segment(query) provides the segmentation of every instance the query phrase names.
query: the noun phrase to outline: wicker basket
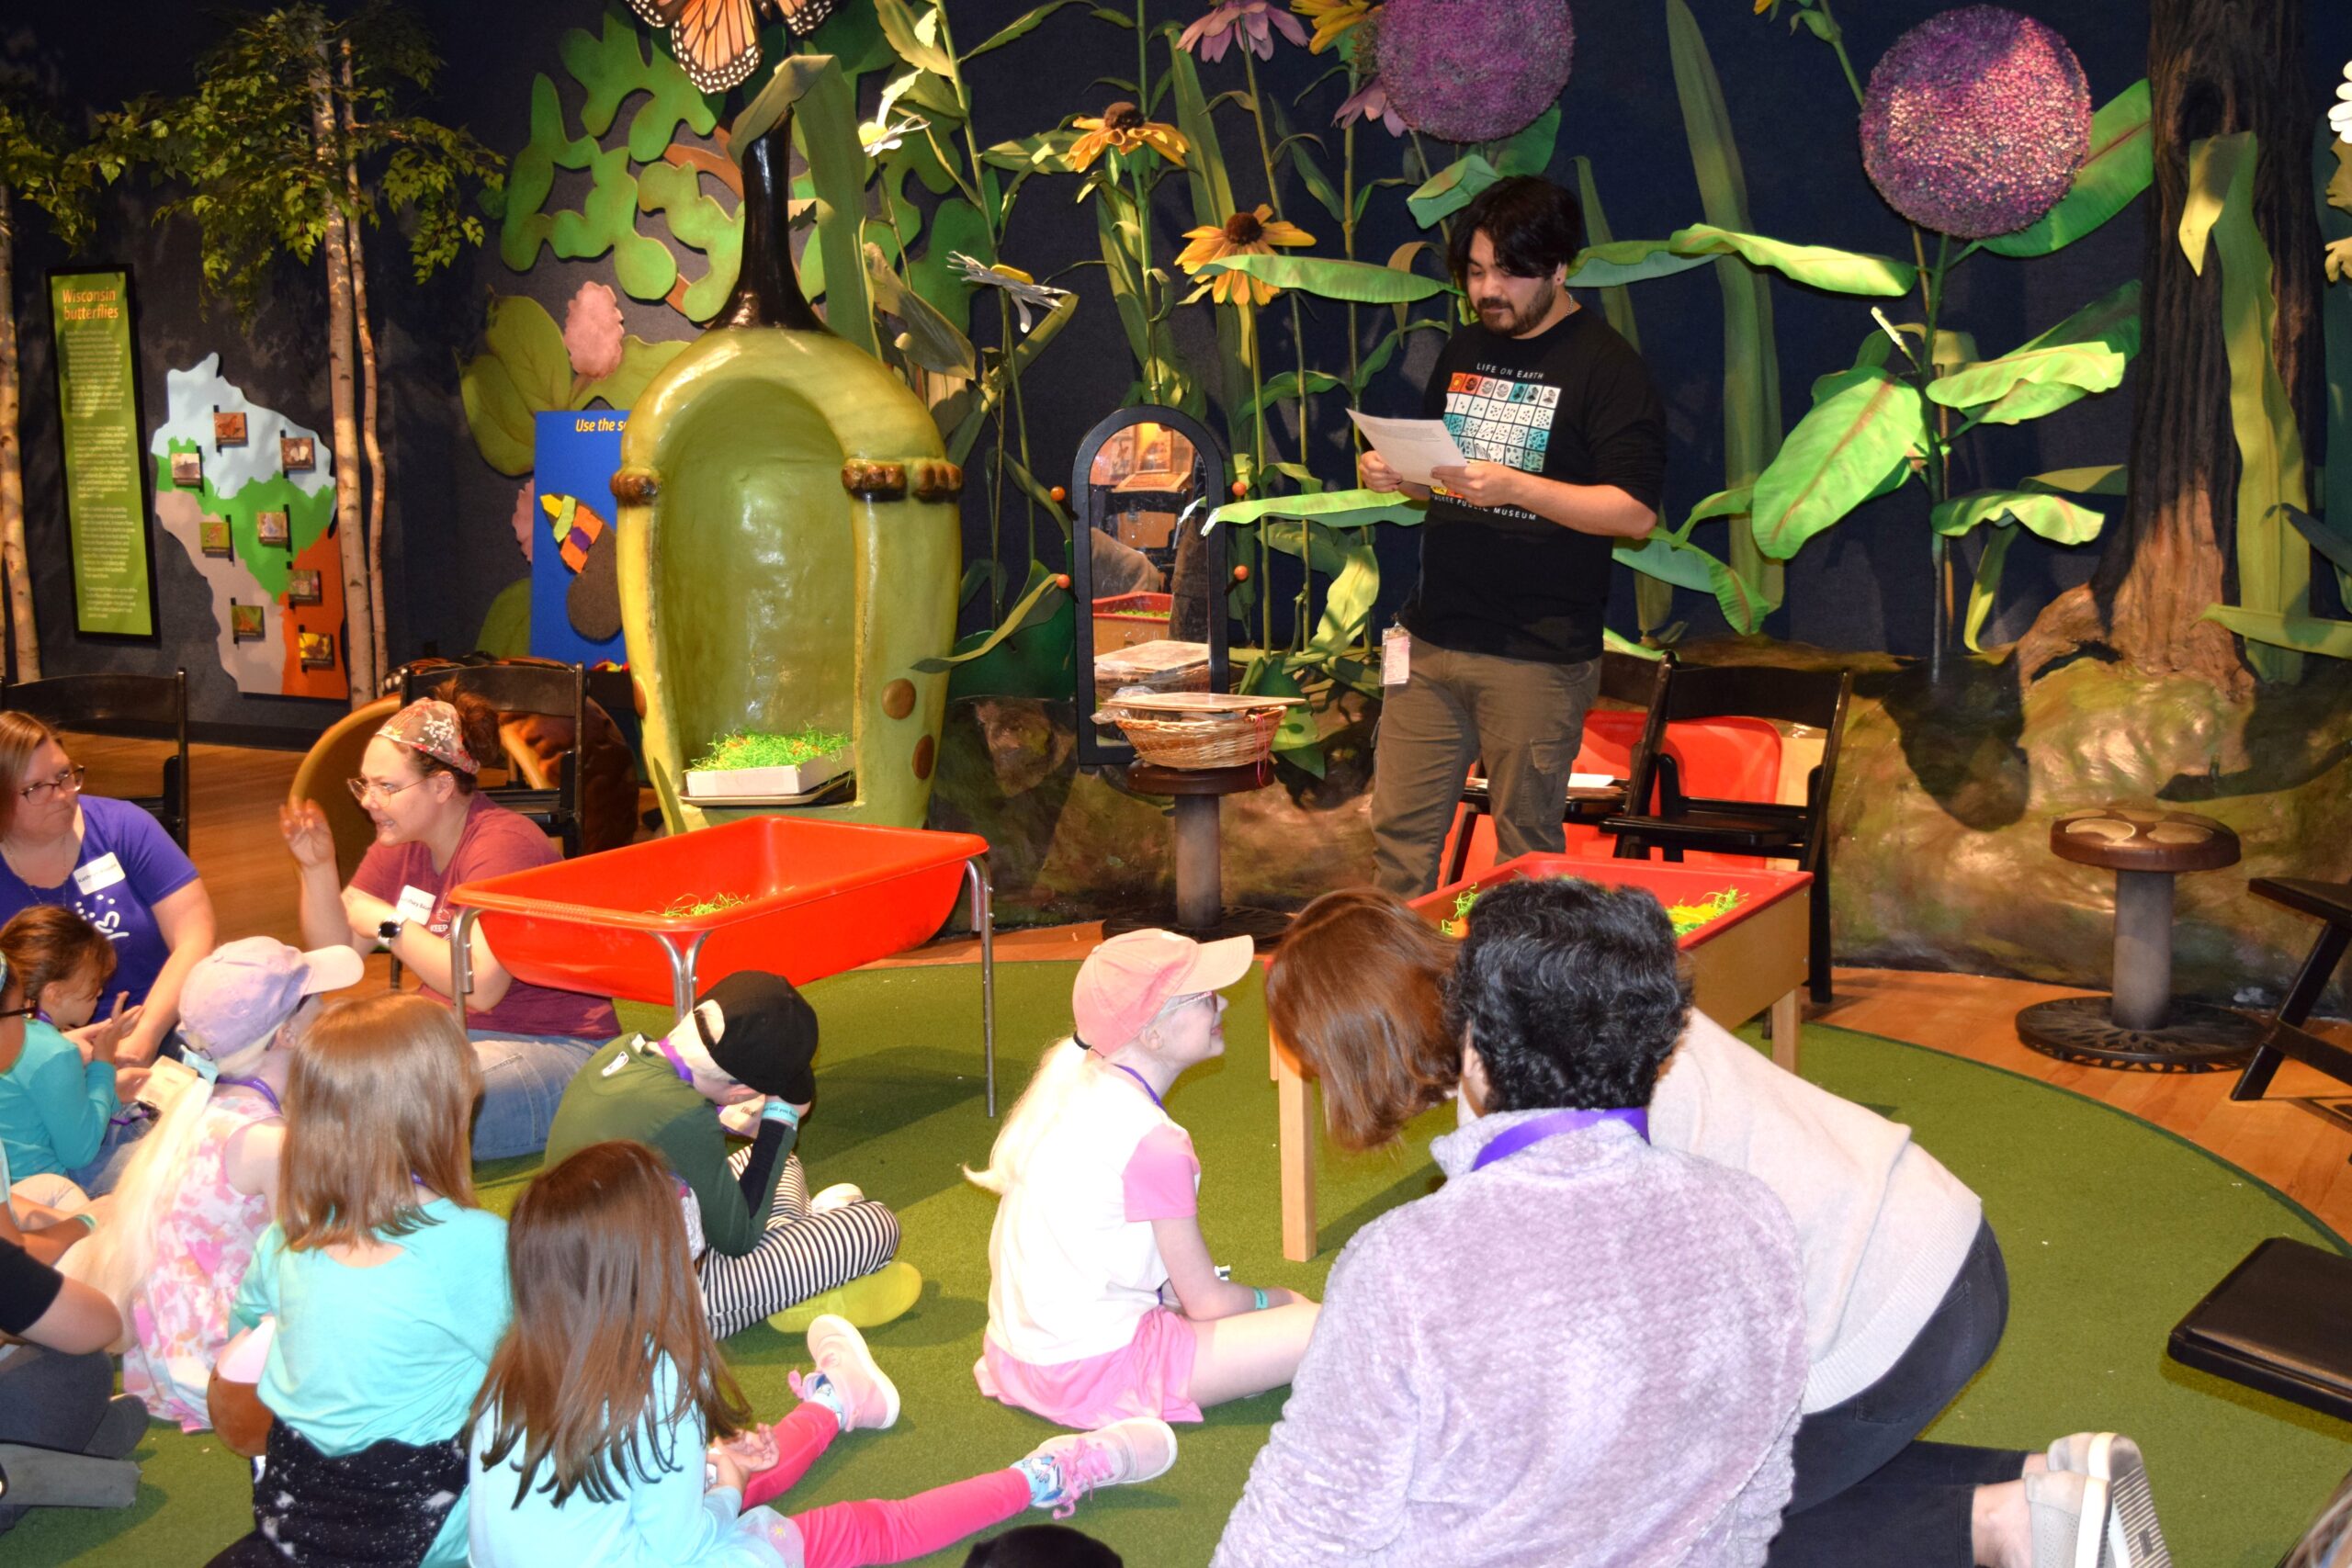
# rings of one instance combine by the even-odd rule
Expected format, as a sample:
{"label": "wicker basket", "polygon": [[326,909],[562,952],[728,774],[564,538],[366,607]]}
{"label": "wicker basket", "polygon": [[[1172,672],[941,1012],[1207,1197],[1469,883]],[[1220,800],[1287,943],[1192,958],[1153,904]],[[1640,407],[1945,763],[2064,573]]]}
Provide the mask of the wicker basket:
{"label": "wicker basket", "polygon": [[1195,717],[1171,717],[1113,705],[1109,713],[1143,762],[1177,769],[1200,770],[1255,764],[1269,756],[1272,739],[1283,718],[1283,709],[1272,707]]}

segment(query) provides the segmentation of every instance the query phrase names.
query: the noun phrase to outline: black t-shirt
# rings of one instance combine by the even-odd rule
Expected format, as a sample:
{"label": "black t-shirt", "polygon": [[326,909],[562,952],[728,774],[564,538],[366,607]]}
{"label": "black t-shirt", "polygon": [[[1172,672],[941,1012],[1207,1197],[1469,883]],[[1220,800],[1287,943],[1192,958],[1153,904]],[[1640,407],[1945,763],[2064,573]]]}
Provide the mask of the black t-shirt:
{"label": "black t-shirt", "polygon": [[19,1337],[48,1312],[62,1289],[63,1278],[58,1271],[34,1258],[13,1243],[0,1242],[0,1332]]}
{"label": "black t-shirt", "polygon": [[[1511,338],[1471,323],[1453,333],[1425,394],[1425,416],[1443,418],[1465,455],[1577,485],[1615,485],[1655,511],[1661,498],[1666,435],[1660,403],[1638,353],[1592,308],[1579,308],[1534,338]],[[1442,493],[1433,499],[1421,537],[1421,577],[1401,616],[1415,636],[1443,649],[1551,663],[1577,663],[1599,656],[1612,561],[1611,539],[1568,528],[1519,508],[1477,508]]]}

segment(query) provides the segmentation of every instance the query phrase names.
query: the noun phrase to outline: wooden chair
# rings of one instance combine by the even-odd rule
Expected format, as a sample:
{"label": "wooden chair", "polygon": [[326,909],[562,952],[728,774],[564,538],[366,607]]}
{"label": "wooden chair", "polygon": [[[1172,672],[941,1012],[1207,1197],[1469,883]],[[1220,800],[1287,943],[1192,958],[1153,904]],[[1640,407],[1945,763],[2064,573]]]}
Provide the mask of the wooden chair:
{"label": "wooden chair", "polygon": [[[1657,660],[1612,650],[1603,651],[1597,696],[1650,713],[1665,690],[1673,663],[1671,653]],[[1461,797],[1463,810],[1439,886],[1449,886],[1464,879],[1478,818],[1491,815],[1491,793],[1487,777],[1476,773],[1465,783]],[[1590,793],[1573,794],[1564,805],[1563,821],[1595,823],[1624,810],[1626,796],[1622,788],[1612,795],[1603,796]],[[1633,774],[1645,772],[1644,750],[1656,742],[1657,733],[1646,725],[1631,763]]]}
{"label": "wooden chair", "polygon": [[[1629,800],[1648,802],[1657,785],[1657,811],[1626,812],[1604,818],[1601,830],[1616,836],[1619,858],[1646,858],[1657,850],[1669,862],[1679,862],[1687,850],[1792,860],[1815,877],[1810,889],[1809,992],[1817,1004],[1831,1000],[1830,874],[1827,815],[1852,680],[1844,671],[1804,671],[1769,666],[1679,667],[1674,668],[1662,700],[1651,708],[1649,726],[1636,756],[1642,766],[1628,786]],[[1811,770],[1803,804],[1694,797],[1683,794],[1677,780],[1657,770],[1665,728],[1672,722],[1737,716],[1813,726],[1825,732],[1821,761]]]}
{"label": "wooden chair", "polygon": [[2322,921],[2314,944],[2274,1016],[2268,1030],[2230,1094],[2238,1100],[2262,1099],[2282,1061],[2294,1059],[2347,1083],[2352,1083],[2352,1052],[2301,1028],[2352,942],[2352,883],[2333,883],[2305,879],[2257,877],[2248,884],[2252,894]]}
{"label": "wooden chair", "polygon": [[401,705],[457,691],[478,695],[503,714],[539,715],[569,721],[575,745],[562,755],[550,787],[528,782],[484,789],[487,797],[531,820],[560,840],[567,860],[580,853],[582,843],[578,738],[587,734],[586,671],[582,665],[529,661],[407,667],[401,671]]}
{"label": "wooden chair", "polygon": [[190,819],[186,669],[181,667],[169,676],[126,673],[65,675],[0,686],[0,709],[24,711],[59,729],[161,739],[175,743],[175,752],[164,761],[160,788],[156,795],[126,798],[153,815],[183,851],[187,849]]}

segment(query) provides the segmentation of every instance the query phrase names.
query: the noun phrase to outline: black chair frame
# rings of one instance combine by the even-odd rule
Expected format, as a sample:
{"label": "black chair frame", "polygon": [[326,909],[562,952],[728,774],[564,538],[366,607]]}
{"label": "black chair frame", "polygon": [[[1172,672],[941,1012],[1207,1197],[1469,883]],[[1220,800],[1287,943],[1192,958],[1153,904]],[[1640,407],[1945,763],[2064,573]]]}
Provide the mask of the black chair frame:
{"label": "black chair frame", "polygon": [[586,733],[587,675],[581,664],[494,663],[449,665],[401,670],[400,691],[401,705],[455,691],[475,694],[503,713],[527,713],[571,719],[574,744],[560,760],[558,788],[502,786],[482,791],[491,800],[528,818],[561,840],[565,859],[577,855],[581,848],[578,755]]}
{"label": "black chair frame", "polygon": [[[1610,649],[1602,653],[1596,696],[1646,710],[1653,710],[1664,694],[1674,658],[1669,651],[1656,660]],[[1483,773],[1465,783],[1459,803],[1466,809],[1438,885],[1450,886],[1464,879],[1476,818],[1492,815],[1491,791]],[[1592,803],[1573,799],[1566,803],[1563,821],[1597,821],[1621,808],[1623,803]],[[1649,744],[1653,730],[1646,725],[1629,761],[1629,776],[1645,771],[1641,747]],[[1673,770],[1673,759],[1666,758],[1665,768]]]}
{"label": "black chair frame", "polygon": [[2283,1061],[2294,1059],[2348,1084],[2352,1082],[2352,1051],[2302,1028],[2352,941],[2352,883],[2333,883],[2302,879],[2259,877],[2249,882],[2250,893],[2323,922],[2312,947],[2272,1019],[2270,1028],[2231,1091],[2233,1100],[2261,1100]]}
{"label": "black chair frame", "polygon": [[22,711],[40,718],[55,729],[166,740],[175,749],[164,761],[158,794],[125,798],[152,814],[184,852],[187,849],[191,816],[187,728],[187,671],[182,667],[170,675],[107,672],[57,676],[0,686],[0,710]]}
{"label": "black chair frame", "polygon": [[[1770,666],[1681,666],[1672,670],[1663,699],[1652,707],[1648,731],[1634,759],[1645,766],[1629,785],[1628,800],[1649,801],[1656,787],[1657,810],[1611,816],[1600,825],[1617,839],[1617,857],[1647,859],[1653,851],[1676,863],[1690,850],[1793,860],[1811,874],[1808,990],[1815,1003],[1825,1005],[1832,999],[1828,808],[1851,689],[1851,674],[1843,671],[1803,671]],[[1808,773],[1806,798],[1802,804],[1717,799],[1684,795],[1675,774],[1660,768],[1665,728],[1672,722],[1730,716],[1746,716],[1813,726],[1826,735],[1822,759]]]}

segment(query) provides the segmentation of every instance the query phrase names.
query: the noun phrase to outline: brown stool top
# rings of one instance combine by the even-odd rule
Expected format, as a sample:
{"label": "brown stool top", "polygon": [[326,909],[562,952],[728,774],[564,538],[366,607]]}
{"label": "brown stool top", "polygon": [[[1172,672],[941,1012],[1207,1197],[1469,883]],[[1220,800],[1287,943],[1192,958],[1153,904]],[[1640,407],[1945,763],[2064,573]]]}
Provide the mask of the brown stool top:
{"label": "brown stool top", "polygon": [[2111,805],[2107,807],[2068,814],[2052,824],[2050,847],[2060,859],[2119,871],[2176,873],[2218,869],[2236,863],[2241,856],[2240,841],[2233,831],[2214,818],[2196,814],[2137,806]]}
{"label": "brown stool top", "polygon": [[1271,757],[1254,763],[1210,769],[1180,769],[1138,761],[1129,764],[1125,773],[1129,788],[1139,794],[1160,795],[1227,795],[1260,789],[1274,782],[1274,769]]}

